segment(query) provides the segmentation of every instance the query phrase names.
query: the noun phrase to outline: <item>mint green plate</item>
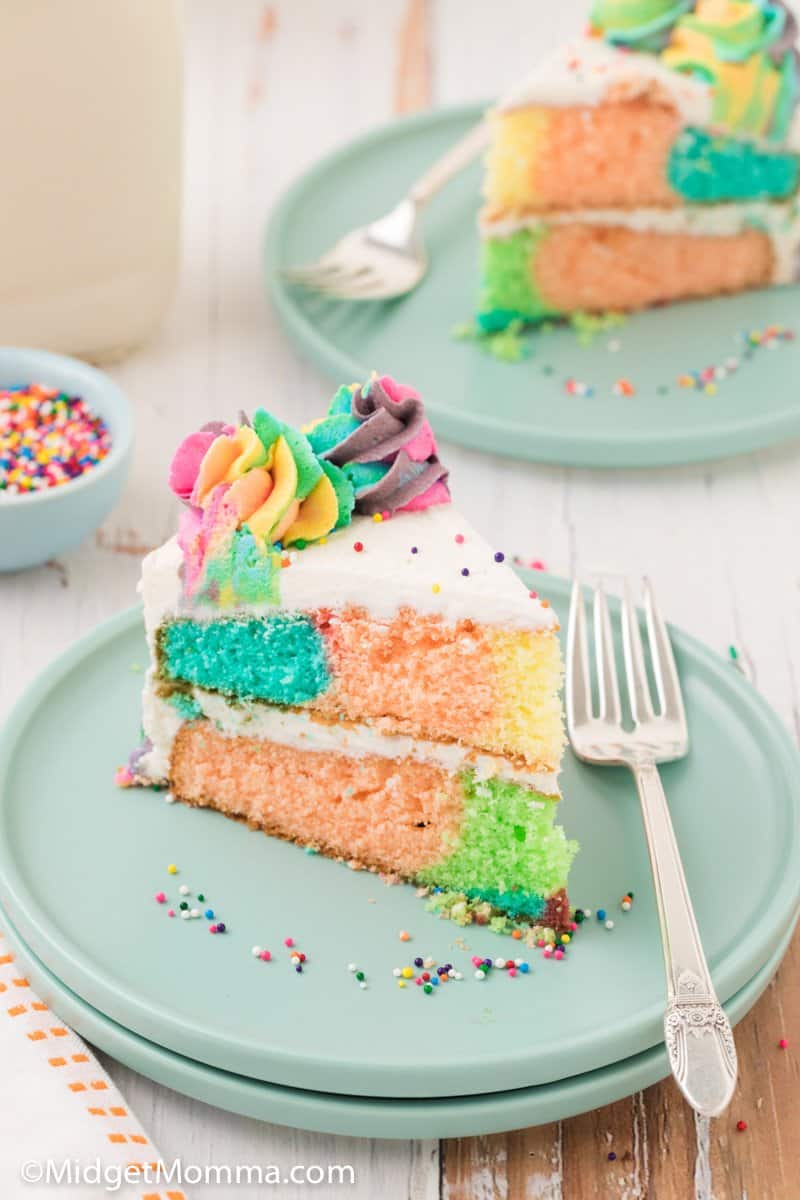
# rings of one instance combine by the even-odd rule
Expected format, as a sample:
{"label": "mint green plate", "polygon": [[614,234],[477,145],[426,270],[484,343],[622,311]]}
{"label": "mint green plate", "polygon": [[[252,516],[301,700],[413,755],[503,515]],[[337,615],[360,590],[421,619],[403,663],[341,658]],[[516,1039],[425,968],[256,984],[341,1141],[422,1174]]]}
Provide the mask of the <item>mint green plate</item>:
{"label": "mint green plate", "polygon": [[[136,736],[145,648],[139,611],[130,609],[76,644],[45,672],[16,706],[0,746],[0,902],[35,954],[82,999],[134,1033],[187,1057],[238,1074],[305,1089],[396,1098],[478,1094],[550,1082],[606,1066],[661,1044],[664,1000],[663,964],[640,818],[630,778],[620,770],[593,770],[567,758],[562,822],[584,844],[569,884],[573,904],[607,909],[617,922],[612,932],[594,920],[583,926],[562,963],[529,951],[530,975],[474,980],[469,955],[508,955],[516,943],[476,927],[466,931],[467,953],[457,927],[428,913],[412,887],[394,886],[263,835],[210,811],[165,804],[159,792],[115,789],[111,776]],[[665,768],[664,779],[715,984],[725,1002],[768,962],[798,905],[800,889],[797,752],[774,714],[729,664],[683,635],[675,634],[694,746],[688,759]],[[426,954],[464,968],[465,978],[426,997],[417,987],[398,989],[391,968]],[[153,895],[163,889],[177,908],[180,883],[203,892],[229,932],[209,937],[206,920],[172,920]],[[537,575],[534,581],[565,619],[566,582]],[[309,958],[303,975],[294,973],[282,942],[290,935]],[[249,951],[254,943],[271,948],[275,962],[257,962]],[[631,913],[621,913],[618,899],[629,888],[637,897]],[[347,963],[362,967],[370,987],[360,991]],[[407,944],[397,939],[403,928],[414,936]]]}
{"label": "mint green plate", "polygon": [[[32,984],[53,1010],[82,1036],[129,1067],[163,1085],[204,1102],[249,1117],[323,1133],[378,1138],[437,1138],[482,1135],[564,1119],[616,1101],[669,1075],[664,1046],[585,1074],[544,1085],[482,1095],[411,1100],[346,1096],[279,1086],[222,1071],[173,1053],[130,1032],[90,1006],[58,980],[31,951],[1,912],[8,940]],[[771,981],[792,936],[791,926],[765,966],[724,1005],[732,1023],[738,1022],[755,1003]]]}
{"label": "mint green plate", "polygon": [[[596,467],[638,467],[679,464],[742,453],[800,435],[800,392],[791,382],[800,376],[800,337],[773,350],[759,349],[710,396],[677,386],[677,377],[740,354],[742,334],[777,323],[800,331],[800,287],[787,287],[703,302],[687,303],[632,316],[625,325],[582,347],[570,327],[525,337],[532,355],[518,364],[499,361],[471,343],[452,339],[451,329],[472,319],[478,289],[476,216],[480,201],[481,167],[476,163],[433,201],[423,230],[431,259],[430,271],[419,289],[399,301],[359,304],[328,300],[285,284],[280,268],[313,260],[347,230],[389,210],[416,177],[480,118],[481,106],[469,105],[390,122],[328,156],[291,186],[271,215],[265,249],[266,279],[276,311],[295,345],[337,384],[365,377],[373,368],[419,387],[437,433],[472,448],[543,462]],[[595,388],[592,398],[567,395],[564,384],[570,376]],[[637,393],[629,398],[613,396],[614,383],[623,376],[631,381]],[[616,353],[607,348],[613,339],[622,344]]]}

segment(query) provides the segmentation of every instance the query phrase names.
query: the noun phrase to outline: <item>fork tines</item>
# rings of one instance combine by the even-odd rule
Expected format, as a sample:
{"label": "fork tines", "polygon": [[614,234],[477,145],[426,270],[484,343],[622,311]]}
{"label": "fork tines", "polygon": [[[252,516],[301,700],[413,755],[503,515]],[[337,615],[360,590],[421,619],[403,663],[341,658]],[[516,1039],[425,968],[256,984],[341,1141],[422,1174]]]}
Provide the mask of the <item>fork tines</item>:
{"label": "fork tines", "polygon": [[[645,617],[652,672],[656,685],[657,705],[653,704],[639,619],[628,579],[624,581],[620,610],[627,699],[635,725],[642,726],[660,718],[685,725],[685,715],[677,668],[667,626],[657,606],[651,582],[646,577],[643,581]],[[598,698],[598,713],[594,712],[586,615],[581,585],[576,580],[572,591],[567,646],[567,705],[569,726],[577,727],[596,720],[619,725],[623,719],[609,603],[602,582],[596,587],[593,600],[594,643]]]}

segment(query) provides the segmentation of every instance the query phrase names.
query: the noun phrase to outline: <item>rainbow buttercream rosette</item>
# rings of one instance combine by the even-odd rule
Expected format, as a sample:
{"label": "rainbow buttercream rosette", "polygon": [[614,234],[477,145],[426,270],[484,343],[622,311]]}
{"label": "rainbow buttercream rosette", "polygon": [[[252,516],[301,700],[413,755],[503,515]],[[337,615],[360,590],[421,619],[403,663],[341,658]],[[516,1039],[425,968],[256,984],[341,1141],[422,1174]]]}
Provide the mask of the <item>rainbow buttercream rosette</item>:
{"label": "rainbow buttercream rosette", "polygon": [[797,20],[786,0],[596,0],[591,13],[591,30],[617,47],[658,54],[667,66],[711,85],[713,101],[712,116],[716,124],[756,136],[782,142],[787,137],[798,96]]}
{"label": "rainbow buttercream rosette", "polygon": [[435,440],[418,393],[386,376],[374,376],[364,384],[342,386],[333,397],[327,415],[300,432],[259,407],[250,422],[243,413],[238,427],[214,421],[185,438],[174,454],[169,471],[169,488],[187,506],[180,519],[178,538],[183,557],[183,582],[185,597],[222,606],[257,600],[278,603],[282,551],[290,547],[302,548],[349,524],[354,512],[387,516],[450,502],[446,470],[438,459]]}

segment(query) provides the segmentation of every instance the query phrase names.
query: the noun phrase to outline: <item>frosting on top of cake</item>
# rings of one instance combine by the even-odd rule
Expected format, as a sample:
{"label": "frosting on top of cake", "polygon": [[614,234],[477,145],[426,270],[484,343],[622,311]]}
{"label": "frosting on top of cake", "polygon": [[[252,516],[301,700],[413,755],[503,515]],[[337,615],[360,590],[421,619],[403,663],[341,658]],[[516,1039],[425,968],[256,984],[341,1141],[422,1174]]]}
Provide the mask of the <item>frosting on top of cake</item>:
{"label": "frosting on top of cake", "polygon": [[797,25],[794,15],[782,0],[698,0],[677,18],[661,54],[662,60],[672,69],[707,79],[712,89],[712,121],[727,128],[780,142],[787,137],[797,101],[797,53],[794,47],[797,34]]}
{"label": "frosting on top of cake", "polygon": [[[351,757],[374,755],[395,760],[409,758],[431,763],[452,773],[468,769],[474,772],[477,781],[499,778],[526,785],[544,796],[556,798],[560,795],[557,770],[535,769],[502,755],[480,751],[455,741],[437,741],[405,734],[382,731],[366,722],[325,721],[306,711],[250,702],[231,703],[225,696],[194,686],[190,692],[181,695],[193,718],[206,717],[222,735],[253,737],[310,751],[343,753]],[[167,780],[173,742],[186,717],[171,701],[160,695],[153,678],[148,676],[143,693],[143,719],[151,743],[133,754],[132,772],[146,772],[154,780]],[[537,807],[542,802],[531,799],[531,806]]]}
{"label": "frosting on top of cake", "polygon": [[663,48],[676,21],[693,7],[694,0],[595,0],[591,13],[591,28],[616,44],[632,46],[640,50],[659,51]]}
{"label": "frosting on top of cake", "polygon": [[168,616],[189,615],[200,622],[238,615],[259,616],[280,611],[361,608],[378,617],[390,617],[404,606],[454,622],[463,619],[530,629],[552,629],[557,624],[552,610],[529,591],[504,564],[504,558],[473,531],[451,505],[447,471],[438,458],[435,440],[417,391],[375,374],[367,383],[339,387],[325,416],[299,432],[258,408],[250,422],[243,414],[237,426],[215,421],[185,438],[170,463],[169,486],[185,505],[176,537],[144,560],[141,588],[149,634]]}
{"label": "frosting on top of cake", "polygon": [[709,83],[669,69],[658,57],[644,53],[624,53],[601,39],[586,37],[563,45],[540,63],[527,79],[507,93],[498,106],[501,111],[533,105],[563,107],[598,104],[610,98],[629,100],[655,92],[673,104],[687,124],[706,125],[711,121],[712,95]]}
{"label": "frosting on top of cake", "polygon": [[784,0],[597,0],[592,11],[589,36],[562,49],[545,61],[521,87],[515,90],[500,104],[502,109],[534,104],[555,105],[594,104],[613,99],[631,99],[655,90],[676,107],[687,124],[720,128],[778,143],[794,140],[792,127],[798,96],[797,21]]}
{"label": "frosting on top of cake", "polygon": [[379,619],[390,617],[405,605],[425,614],[437,614],[450,623],[469,618],[485,624],[537,630],[555,629],[557,621],[552,609],[528,590],[496,551],[470,527],[451,503],[377,522],[367,516],[357,516],[349,527],[332,534],[324,544],[317,543],[293,554],[288,566],[280,569],[279,596],[237,603],[228,610],[186,597],[181,579],[183,558],[176,538],[144,558],[141,587],[145,608],[145,622],[151,636],[165,618],[191,614],[194,619],[203,621],[238,615],[263,616],[281,609],[311,612],[325,607],[337,611],[351,606],[360,607]]}
{"label": "frosting on top of cake", "polygon": [[685,205],[672,208],[592,209],[529,215],[481,222],[481,235],[487,239],[509,238],[522,229],[536,230],[559,225],[584,224],[595,226],[622,227],[638,232],[730,237],[749,229],[756,229],[770,238],[773,255],[771,280],[775,285],[796,282],[800,268],[800,206],[796,199],[787,202],[753,201],[742,204]]}
{"label": "frosting on top of cake", "polygon": [[179,523],[178,542],[183,557],[182,576],[186,598],[220,607],[263,601],[278,603],[285,548],[325,541],[327,535],[350,524],[353,511],[388,519],[397,513],[421,511],[433,505],[449,503],[448,473],[438,458],[435,441],[418,393],[385,376],[339,388],[325,416],[301,432],[258,408],[251,423],[243,413],[237,427],[214,421],[184,439],[173,456],[168,485],[186,506]]}

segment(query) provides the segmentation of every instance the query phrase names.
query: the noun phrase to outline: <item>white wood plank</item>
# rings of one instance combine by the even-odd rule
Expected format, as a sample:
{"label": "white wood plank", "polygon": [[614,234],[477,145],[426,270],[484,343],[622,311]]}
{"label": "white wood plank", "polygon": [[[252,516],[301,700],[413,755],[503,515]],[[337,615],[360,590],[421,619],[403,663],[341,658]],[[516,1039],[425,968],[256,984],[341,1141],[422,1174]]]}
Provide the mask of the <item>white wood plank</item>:
{"label": "white wood plank", "polygon": [[530,73],[540,58],[563,42],[583,32],[591,5],[588,0],[574,0],[561,4],[546,0],[504,0],[491,4],[461,3],[457,0],[439,0],[434,9],[436,85],[435,98],[438,103],[453,103],[471,100],[492,100]]}
{"label": "white wood plank", "polygon": [[[284,1180],[293,1166],[352,1167],[355,1180],[353,1186],[324,1182],[306,1189],[294,1184],[262,1188],[242,1182],[237,1186],[223,1184],[209,1193],[216,1200],[236,1200],[240,1197],[271,1195],[281,1198],[312,1194],[326,1199],[350,1195],[356,1200],[372,1200],[378,1196],[416,1200],[437,1200],[439,1192],[438,1143],[429,1141],[411,1142],[314,1135],[226,1113],[152,1083],[103,1055],[103,1062],[144,1125],[150,1131],[166,1162],[179,1157],[184,1164],[213,1165],[234,1169],[238,1163],[278,1167]],[[199,1187],[194,1195],[205,1194]]]}

